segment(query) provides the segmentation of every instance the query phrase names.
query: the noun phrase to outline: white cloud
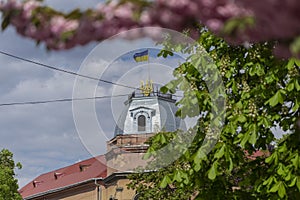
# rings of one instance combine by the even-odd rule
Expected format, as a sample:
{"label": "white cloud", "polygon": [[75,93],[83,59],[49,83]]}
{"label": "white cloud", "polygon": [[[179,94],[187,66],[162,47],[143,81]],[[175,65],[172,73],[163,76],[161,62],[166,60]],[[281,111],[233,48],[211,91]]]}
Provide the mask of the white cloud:
{"label": "white cloud", "polygon": [[[57,103],[21,106],[12,106],[0,107],[0,149],[7,148],[14,153],[15,161],[23,163],[23,169],[16,171],[21,187],[29,181],[40,174],[61,167],[71,164],[80,159],[85,159],[91,157],[82,144],[79,138],[74,125],[72,113],[72,103],[63,102],[65,103]],[[2,55],[0,55],[0,64],[1,68],[0,79],[0,103],[20,102],[71,98],[74,79],[73,75],[65,74],[58,72],[39,66]],[[37,61],[42,63],[69,70],[77,71],[82,61],[88,54],[95,44],[93,44],[68,51],[58,52],[47,52],[43,46],[36,47],[33,41],[17,36],[14,31],[10,28],[0,34],[1,50],[18,56]]]}
{"label": "white cloud", "polygon": [[[89,156],[80,141],[75,129],[72,114],[72,106],[70,101],[66,103],[56,103],[35,105],[0,107],[0,124],[1,128],[0,135],[0,147],[4,147],[12,150],[16,157],[16,160],[21,162],[24,166],[22,170],[18,172],[20,179],[20,185],[24,185],[26,180],[31,179],[36,176],[49,170],[54,169],[73,162],[81,158]],[[18,101],[23,101],[46,100],[51,99],[70,98],[72,91],[74,78],[62,74],[54,73],[53,77],[42,79],[32,79],[19,82],[16,87],[12,88],[9,92],[0,97],[1,102],[8,102],[3,99],[8,99]]]}

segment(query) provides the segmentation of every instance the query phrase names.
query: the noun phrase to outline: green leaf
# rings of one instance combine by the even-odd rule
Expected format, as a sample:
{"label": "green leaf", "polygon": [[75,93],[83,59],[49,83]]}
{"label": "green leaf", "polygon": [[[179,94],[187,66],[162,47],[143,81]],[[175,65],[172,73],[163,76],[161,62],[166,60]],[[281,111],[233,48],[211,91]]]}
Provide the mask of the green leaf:
{"label": "green leaf", "polygon": [[272,176],[270,177],[262,183],[264,184],[262,185],[268,185],[272,184],[272,183],[274,179],[274,177]]}
{"label": "green leaf", "polygon": [[249,143],[253,145],[256,143],[256,132],[254,131],[252,131],[252,134],[250,136]]}
{"label": "green leaf", "polygon": [[211,167],[208,172],[208,177],[210,180],[214,180],[216,178],[217,168],[217,162],[215,161]]}
{"label": "green leaf", "polygon": [[280,163],[278,168],[277,171],[278,174],[284,176],[285,173],[283,165]]}
{"label": "green leaf", "polygon": [[294,88],[294,83],[292,82],[290,82],[287,87],[287,89],[289,92],[293,90]]}
{"label": "green leaf", "polygon": [[285,177],[284,178],[285,181],[287,181],[291,180],[291,173],[292,175],[291,171],[289,171],[287,176]]}
{"label": "green leaf", "polygon": [[200,163],[195,163],[195,166],[194,164],[193,168],[197,173],[201,168],[201,167]]}
{"label": "green leaf", "polygon": [[183,182],[184,182],[184,184],[188,185],[189,183],[189,178],[186,176]]}
{"label": "green leaf", "polygon": [[225,144],[222,144],[224,145],[220,148],[222,149],[218,149],[220,150],[214,155],[214,158],[220,159],[224,154]]}
{"label": "green leaf", "polygon": [[282,144],[284,145],[280,146],[279,145],[278,152],[283,153],[289,150],[287,149],[286,144]]}
{"label": "green leaf", "polygon": [[298,169],[299,163],[299,157],[297,153],[293,159],[291,159],[291,161],[295,169]]}
{"label": "green leaf", "polygon": [[151,157],[151,153],[147,151],[143,156],[143,159],[146,160],[150,158]]}
{"label": "green leaf", "polygon": [[232,88],[233,92],[236,93],[237,93],[238,89],[237,84],[233,79]]}
{"label": "green leaf", "polygon": [[286,190],[284,185],[285,184],[281,182],[280,186],[279,184],[278,193],[279,197],[283,198],[286,194]]}
{"label": "green leaf", "polygon": [[249,139],[250,135],[249,136],[249,132],[246,132],[242,139],[241,144],[240,142],[241,147],[243,147],[244,149],[245,145]]}
{"label": "green leaf", "polygon": [[300,87],[299,83],[297,79],[295,79],[295,84],[294,82],[296,90],[299,91],[300,91]]}
{"label": "green leaf", "polygon": [[164,188],[169,184],[172,182],[169,176],[167,175],[166,174],[160,184],[160,188]]}
{"label": "green leaf", "polygon": [[287,65],[287,69],[290,70],[294,67],[295,60],[292,58],[291,58],[288,63]]}
{"label": "green leaf", "polygon": [[299,109],[300,105],[296,99],[295,104],[292,109],[293,112],[295,112]]}
{"label": "green leaf", "polygon": [[203,160],[206,160],[207,158],[207,156],[204,152],[202,148],[199,148],[196,154],[195,153],[194,161],[195,163],[199,163]]}
{"label": "green leaf", "polygon": [[168,88],[165,86],[164,86],[160,88],[160,91],[163,93],[167,93],[168,92]]}
{"label": "green leaf", "polygon": [[242,109],[243,107],[243,105],[241,101],[240,101],[234,105],[239,109]]}
{"label": "green leaf", "polygon": [[2,30],[5,30],[9,24],[10,22],[10,15],[7,15],[3,18],[1,26]]}
{"label": "green leaf", "polygon": [[247,120],[247,118],[242,114],[241,113],[238,117],[238,121],[242,123],[246,122]]}
{"label": "green leaf", "polygon": [[240,23],[235,19],[236,20],[231,19],[233,20],[229,20],[225,23],[223,31],[225,34],[232,34],[233,31],[238,27],[238,23]]}
{"label": "green leaf", "polygon": [[274,162],[275,162],[276,165],[278,161],[278,156],[277,152],[275,152],[270,155],[272,156],[267,157],[265,160],[266,163],[270,164]]}
{"label": "green leaf", "polygon": [[174,175],[173,180],[177,180],[175,181],[180,182],[182,181],[181,174],[179,171],[176,171]]}
{"label": "green leaf", "polygon": [[67,15],[66,16],[67,19],[78,19],[82,16],[82,12],[81,14],[80,9],[76,9],[72,11]]}
{"label": "green leaf", "polygon": [[282,182],[277,182],[279,183],[275,183],[271,189],[268,191],[273,192],[277,192],[281,183]]}
{"label": "green leaf", "polygon": [[229,163],[229,169],[227,169],[231,172],[233,169],[233,162],[230,156],[229,161],[230,165]]}
{"label": "green leaf", "polygon": [[300,193],[300,176],[298,176],[297,179],[297,187]]}
{"label": "green leaf", "polygon": [[161,144],[166,144],[167,142],[167,140],[164,134],[159,135],[161,136],[160,139]]}
{"label": "green leaf", "polygon": [[291,52],[295,55],[299,54],[300,50],[300,36],[299,36],[295,38],[294,38],[293,42],[290,44],[290,48]]}
{"label": "green leaf", "polygon": [[252,27],[250,26],[254,25],[255,21],[253,17],[245,16],[247,17],[242,17],[232,18],[229,20],[227,20],[223,27],[223,28],[222,32],[227,35],[233,34],[237,33],[238,30],[243,30],[247,27]]}
{"label": "green leaf", "polygon": [[300,59],[295,59],[294,57],[294,64],[296,64],[299,68],[300,66]]}
{"label": "green leaf", "polygon": [[268,121],[271,120],[266,117],[261,117],[262,123],[266,128],[270,127],[271,123]]}
{"label": "green leaf", "polygon": [[154,147],[150,146],[145,154],[144,153],[143,159],[147,160],[148,159],[152,156],[155,151]]}
{"label": "green leaf", "polygon": [[279,103],[283,104],[281,103],[283,103],[283,98],[281,92],[281,90],[280,90],[278,91],[277,91],[275,95],[270,98],[266,103],[267,103],[271,104],[269,105],[273,107],[275,106]]}
{"label": "green leaf", "polygon": [[294,177],[290,184],[287,186],[292,187],[296,184],[297,180],[297,177]]}
{"label": "green leaf", "polygon": [[261,76],[265,74],[264,69],[264,68],[259,65],[258,65],[256,73],[258,76]]}
{"label": "green leaf", "polygon": [[67,32],[63,32],[61,35],[61,39],[64,41],[66,41],[73,35],[74,35],[75,32],[73,31],[65,31]]}
{"label": "green leaf", "polygon": [[163,50],[161,50],[157,55],[157,57],[161,57],[163,53]]}
{"label": "green leaf", "polygon": [[255,67],[251,67],[249,71],[249,75],[252,76],[254,76],[256,72],[255,69]]}
{"label": "green leaf", "polygon": [[232,72],[231,71],[227,71],[225,75],[226,78],[230,78],[232,74]]}

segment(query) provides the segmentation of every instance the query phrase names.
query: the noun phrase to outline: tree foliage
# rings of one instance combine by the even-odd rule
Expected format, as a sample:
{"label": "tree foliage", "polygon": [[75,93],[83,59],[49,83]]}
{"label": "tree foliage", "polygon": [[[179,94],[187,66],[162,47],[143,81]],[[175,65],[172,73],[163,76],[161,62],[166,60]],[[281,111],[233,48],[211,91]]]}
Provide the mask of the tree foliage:
{"label": "tree foliage", "polygon": [[0,151],[0,200],[20,200],[22,199],[19,193],[18,192],[18,185],[16,177],[15,179],[15,174],[14,169],[17,168],[21,169],[21,164],[19,163],[15,164],[14,160],[13,159],[13,155],[9,150],[5,149],[4,149]]}
{"label": "tree foliage", "polygon": [[[190,146],[172,145],[167,151],[171,156],[177,153],[182,156],[164,168],[146,173],[134,175],[133,182],[128,186],[137,189],[141,199],[184,199],[192,196],[199,199],[300,199],[300,193],[300,144],[300,122],[295,122],[299,118],[300,94],[300,80],[299,71],[300,61],[295,58],[280,60],[274,57],[272,51],[278,49],[281,56],[297,55],[300,49],[299,6],[299,0],[292,0],[284,2],[277,0],[269,1],[267,6],[264,1],[201,0],[197,1],[175,0],[165,0],[149,1],[137,0],[111,1],[97,8],[84,11],[77,9],[69,13],[61,13],[36,1],[19,2],[11,0],[1,4],[0,9],[3,15],[2,30],[11,23],[20,34],[46,44],[49,49],[67,49],[96,40],[102,40],[127,29],[154,25],[181,31],[189,30],[192,35],[200,36],[198,42],[209,54],[220,72],[225,91],[224,97],[226,101],[225,118],[220,136],[212,139],[216,143],[209,153],[203,152],[202,143],[215,132],[209,128],[214,116],[213,110],[215,109],[212,96],[207,85],[207,76],[214,76],[210,72],[212,65],[202,56],[203,48],[187,48],[175,45],[171,50],[191,54],[190,58],[174,71],[175,78],[161,90],[173,92],[178,88],[184,91],[184,96],[179,102],[180,108],[178,112],[180,116],[199,116],[199,126],[195,128],[197,133]],[[155,156],[157,150],[167,146],[170,141],[181,141],[181,134],[163,132],[153,137],[149,142],[150,146],[146,155],[155,157],[154,164],[166,162],[165,158]],[[278,126],[290,134],[283,139],[277,142],[272,130]],[[218,38],[205,29],[201,29],[200,34],[197,25],[200,21],[216,34],[225,37]],[[224,39],[233,44],[246,44],[243,46],[229,46]],[[250,157],[258,151],[263,152],[259,157]],[[274,143],[275,148],[271,150],[267,147]],[[169,55],[165,52],[161,55]],[[194,110],[200,110],[200,114]]]}
{"label": "tree foliage", "polygon": [[[214,61],[221,74],[226,93],[226,110],[223,128],[214,148],[206,155],[201,147],[206,136],[211,135],[210,127],[212,112],[211,98],[205,80],[205,74],[199,73],[198,67],[210,68],[201,54],[201,47],[192,53],[188,61],[180,65],[174,72],[176,79],[167,84],[163,90],[173,92],[180,87],[184,92],[184,96],[179,102],[180,108],[177,114],[187,113],[192,116],[196,105],[200,111],[197,133],[191,145],[186,151],[179,152],[174,145],[172,150],[183,155],[165,168],[150,172],[133,175],[133,182],[128,186],[136,189],[142,199],[187,199],[192,196],[197,199],[300,199],[300,133],[296,129],[295,123],[300,114],[299,110],[300,102],[300,61],[293,58],[289,60],[280,60],[275,58],[272,53],[274,44],[265,42],[251,45],[247,48],[240,46],[231,47],[223,39],[216,37],[205,29],[202,29],[198,43],[205,48]],[[158,134],[149,141],[150,146],[146,156],[153,156],[157,162],[165,162],[155,152],[176,138],[176,134],[163,132]],[[274,128],[279,127],[288,133],[279,143],[274,136]],[[186,48],[182,49],[174,45],[173,50],[180,49],[186,52]],[[191,101],[191,96],[196,96],[198,101]],[[191,63],[201,63],[196,66]],[[269,148],[273,144],[275,148]],[[190,84],[185,84],[186,80]]]}

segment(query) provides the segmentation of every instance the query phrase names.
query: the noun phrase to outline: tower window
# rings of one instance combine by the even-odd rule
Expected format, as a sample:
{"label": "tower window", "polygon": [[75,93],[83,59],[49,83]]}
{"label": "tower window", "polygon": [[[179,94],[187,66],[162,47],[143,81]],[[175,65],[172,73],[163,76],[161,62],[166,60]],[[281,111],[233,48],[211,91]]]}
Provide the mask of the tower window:
{"label": "tower window", "polygon": [[138,131],[145,131],[146,129],[146,117],[144,115],[140,115],[138,118]]}

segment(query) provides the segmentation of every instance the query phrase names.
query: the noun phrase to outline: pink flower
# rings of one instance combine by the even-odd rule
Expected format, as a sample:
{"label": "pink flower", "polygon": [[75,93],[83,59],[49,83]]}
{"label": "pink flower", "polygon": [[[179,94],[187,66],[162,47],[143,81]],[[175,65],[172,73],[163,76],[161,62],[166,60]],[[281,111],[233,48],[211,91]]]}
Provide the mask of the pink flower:
{"label": "pink flower", "polygon": [[31,1],[26,1],[23,6],[23,9],[24,15],[27,19],[28,18],[31,16],[33,10],[40,6],[40,2],[33,0],[29,0]]}
{"label": "pink flower", "polygon": [[218,31],[222,30],[224,24],[221,20],[215,19],[210,19],[206,21],[206,24],[209,29],[215,32],[220,32]]}
{"label": "pink flower", "polygon": [[60,16],[56,16],[52,18],[50,24],[50,31],[55,35],[59,36],[64,32],[73,31],[71,30],[76,30],[78,27],[79,26],[78,21],[72,20],[66,20],[64,17]]}
{"label": "pink flower", "polygon": [[140,19],[141,24],[145,24],[146,25],[150,24],[151,20],[151,17],[149,12],[145,11],[146,12],[142,12]]}
{"label": "pink flower", "polygon": [[64,26],[66,22],[65,18],[61,16],[56,16],[52,18],[50,24],[51,29],[50,27],[51,32],[55,34],[56,35],[60,35],[63,31],[64,33]]}
{"label": "pink flower", "polygon": [[133,5],[129,3],[127,3],[121,6],[118,6],[114,11],[114,16],[116,16],[116,17],[125,19],[128,18],[132,18],[133,14]]}
{"label": "pink flower", "polygon": [[225,4],[227,5],[217,7],[216,11],[222,16],[228,18],[232,17],[236,17],[240,16],[240,15],[245,12],[243,12],[243,9],[242,9],[236,5],[232,3],[229,4]]}

